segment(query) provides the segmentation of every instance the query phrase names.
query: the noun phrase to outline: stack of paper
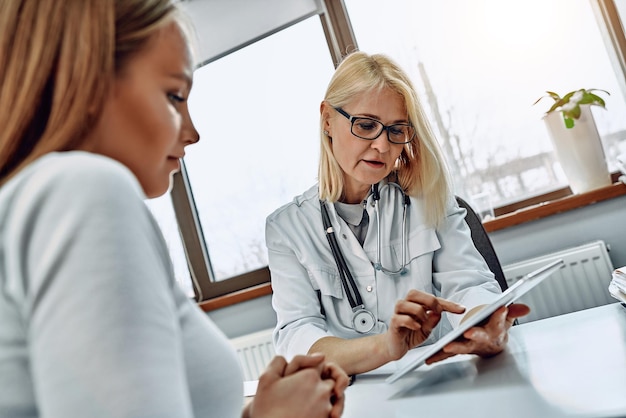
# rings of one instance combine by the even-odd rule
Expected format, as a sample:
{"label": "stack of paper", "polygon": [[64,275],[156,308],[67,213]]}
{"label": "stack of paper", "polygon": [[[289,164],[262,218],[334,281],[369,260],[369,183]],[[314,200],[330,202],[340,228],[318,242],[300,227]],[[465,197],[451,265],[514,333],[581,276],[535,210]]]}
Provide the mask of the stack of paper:
{"label": "stack of paper", "polygon": [[617,299],[623,303],[626,303],[626,266],[624,266],[615,270],[612,275],[612,280],[609,286],[609,291],[612,296]]}

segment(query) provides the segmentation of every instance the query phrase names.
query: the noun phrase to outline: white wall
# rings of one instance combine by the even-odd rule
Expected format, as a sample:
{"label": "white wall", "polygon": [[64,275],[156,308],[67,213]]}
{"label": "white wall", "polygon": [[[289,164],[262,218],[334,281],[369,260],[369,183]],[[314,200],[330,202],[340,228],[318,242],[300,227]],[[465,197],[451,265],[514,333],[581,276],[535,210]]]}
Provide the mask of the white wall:
{"label": "white wall", "polygon": [[609,248],[609,254],[615,268],[626,265],[626,195],[616,198],[516,226],[493,232],[489,234],[502,265],[526,259],[551,252],[597,240],[604,240]]}

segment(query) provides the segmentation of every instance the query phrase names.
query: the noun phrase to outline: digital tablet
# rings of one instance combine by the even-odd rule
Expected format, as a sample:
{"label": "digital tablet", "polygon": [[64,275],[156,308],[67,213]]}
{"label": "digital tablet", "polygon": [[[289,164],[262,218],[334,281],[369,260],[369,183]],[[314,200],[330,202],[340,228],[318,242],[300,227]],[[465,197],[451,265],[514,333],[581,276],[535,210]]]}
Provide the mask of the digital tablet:
{"label": "digital tablet", "polygon": [[505,291],[494,301],[477,312],[466,320],[457,328],[450,332],[433,344],[418,357],[395,372],[386,379],[386,383],[393,383],[409,372],[424,364],[426,360],[444,348],[444,346],[462,336],[464,332],[477,325],[487,318],[499,308],[502,306],[510,304],[533,288],[561,267],[564,263],[562,259],[558,259],[526,275],[515,283]]}

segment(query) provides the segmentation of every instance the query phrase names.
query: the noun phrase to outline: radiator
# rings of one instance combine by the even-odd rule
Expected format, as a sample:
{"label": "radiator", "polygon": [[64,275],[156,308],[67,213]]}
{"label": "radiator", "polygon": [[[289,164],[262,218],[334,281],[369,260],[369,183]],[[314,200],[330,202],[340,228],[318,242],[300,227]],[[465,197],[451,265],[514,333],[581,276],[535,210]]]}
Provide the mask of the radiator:
{"label": "radiator", "polygon": [[527,304],[531,309],[531,313],[517,320],[522,323],[581,310],[614,302],[607,290],[612,277],[613,266],[609,256],[607,247],[603,241],[595,241],[587,244],[571,248],[504,266],[503,270],[509,287],[526,274],[552,261],[560,258],[564,259],[564,266],[525,295],[520,298],[518,302]]}
{"label": "radiator", "polygon": [[245,381],[250,381],[257,380],[271,360],[275,354],[272,338],[273,328],[268,329],[256,332],[232,339],[230,341],[237,353],[242,367]]}

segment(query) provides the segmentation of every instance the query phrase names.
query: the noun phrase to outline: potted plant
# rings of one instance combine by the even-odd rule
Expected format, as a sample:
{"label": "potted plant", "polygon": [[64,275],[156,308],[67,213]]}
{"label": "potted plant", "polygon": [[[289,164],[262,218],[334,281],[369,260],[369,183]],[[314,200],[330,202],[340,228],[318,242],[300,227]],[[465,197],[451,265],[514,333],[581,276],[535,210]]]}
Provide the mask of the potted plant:
{"label": "potted plant", "polygon": [[610,185],[611,181],[601,140],[591,110],[591,106],[598,106],[605,109],[605,101],[593,92],[602,92],[610,94],[604,90],[596,89],[580,89],[569,92],[562,97],[555,93],[550,91],[533,103],[536,104],[544,98],[551,98],[555,101],[543,117],[558,159],[572,191],[575,194]]}
{"label": "potted plant", "polygon": [[536,104],[543,99],[549,97],[553,99],[554,103],[546,113],[547,114],[554,112],[561,112],[566,128],[570,129],[574,127],[574,120],[580,118],[582,112],[581,105],[596,105],[605,108],[605,101],[600,97],[593,93],[595,91],[600,91],[610,95],[607,91],[599,89],[579,89],[568,93],[561,98],[557,93],[549,91],[545,92],[548,93],[536,100],[534,104]]}

